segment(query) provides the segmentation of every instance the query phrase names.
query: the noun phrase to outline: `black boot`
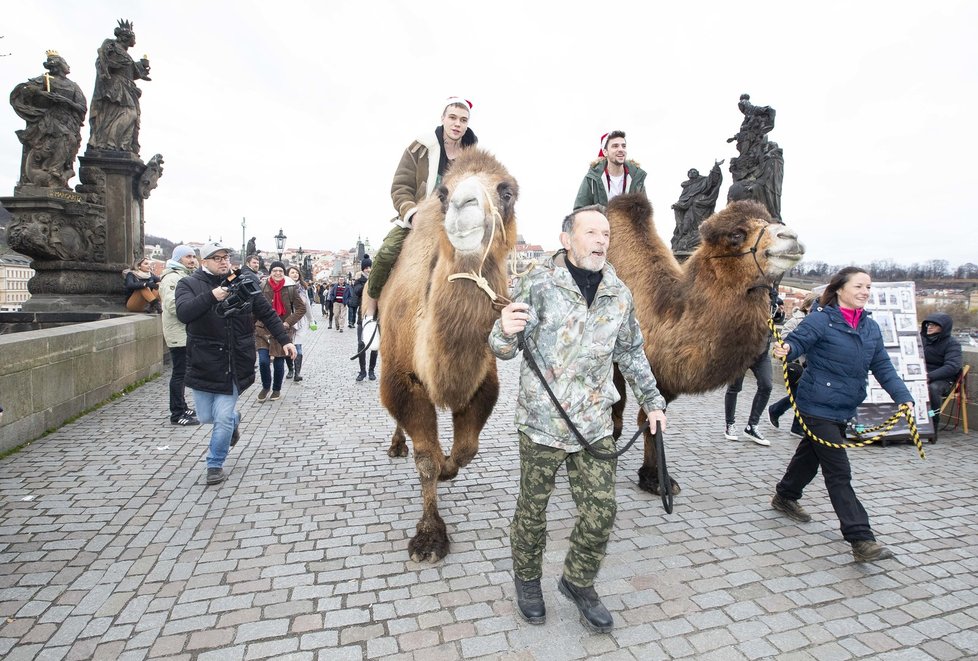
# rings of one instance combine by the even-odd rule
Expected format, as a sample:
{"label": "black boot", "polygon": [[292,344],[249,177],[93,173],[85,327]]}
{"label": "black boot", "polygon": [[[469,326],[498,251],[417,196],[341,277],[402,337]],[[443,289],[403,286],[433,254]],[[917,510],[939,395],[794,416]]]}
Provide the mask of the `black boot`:
{"label": "black boot", "polygon": [[563,575],[558,583],[559,591],[574,602],[580,612],[582,624],[593,631],[601,633],[609,633],[613,627],[613,619],[610,613],[602,603],[593,587],[582,588],[569,583]]}
{"label": "black boot", "polygon": [[375,351],[370,352],[369,366],[369,370],[368,372],[370,380],[376,380],[375,368],[377,361],[378,352]]}
{"label": "black boot", "polygon": [[303,358],[302,354],[298,354],[295,360],[294,365],[294,382],[300,382],[304,379],[301,375],[302,366],[303,362]]}
{"label": "black boot", "polygon": [[544,624],[546,619],[546,609],[542,594],[541,581],[537,579],[523,581],[515,576],[517,610],[521,617],[530,624]]}
{"label": "black boot", "polygon": [[286,356],[287,373],[285,378],[290,379],[294,378],[294,363],[292,358]]}

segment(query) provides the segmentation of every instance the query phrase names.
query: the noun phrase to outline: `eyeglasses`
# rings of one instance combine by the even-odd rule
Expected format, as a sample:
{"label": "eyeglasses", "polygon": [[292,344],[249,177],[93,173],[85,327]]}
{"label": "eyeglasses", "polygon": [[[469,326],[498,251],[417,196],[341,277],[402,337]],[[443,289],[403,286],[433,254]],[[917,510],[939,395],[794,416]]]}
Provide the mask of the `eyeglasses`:
{"label": "eyeglasses", "polygon": [[206,258],[208,259],[219,262],[230,262],[230,256],[228,255],[225,255],[221,256],[213,256]]}

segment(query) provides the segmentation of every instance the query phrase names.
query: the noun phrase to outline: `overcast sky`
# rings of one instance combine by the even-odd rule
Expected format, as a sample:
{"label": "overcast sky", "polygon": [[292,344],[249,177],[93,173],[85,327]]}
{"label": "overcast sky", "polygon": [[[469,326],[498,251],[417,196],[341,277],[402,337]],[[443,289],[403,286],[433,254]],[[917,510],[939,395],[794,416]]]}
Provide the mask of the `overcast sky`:
{"label": "overcast sky", "polygon": [[[142,90],[141,157],[164,154],[164,176],[146,204],[147,232],[180,241],[218,239],[241,246],[243,216],[260,249],[271,250],[280,227],[293,247],[332,249],[351,247],[360,235],[378,247],[394,214],[388,189],[402,151],[414,137],[437,127],[446,96],[459,95],[474,101],[470,126],[519,181],[518,224],[525,240],[556,248],[561,218],[568,212],[604,131],[626,130],[630,156],[649,172],[647,187],[661,236],[671,237],[675,222],[672,209],[691,166],[705,174],[716,159],[725,159],[722,200],[731,180],[727,166],[736,149],[726,141],[741,125],[738,96],[747,91],[755,104],[775,107],[778,121],[769,137],[784,149],[783,217],[808,247],[807,259],[839,264],[872,260],[978,262],[976,173],[978,105],[978,2],[628,2],[371,2],[53,1],[5,1],[0,35],[0,90],[42,73],[46,49],[57,49],[72,66],[71,76],[91,99],[96,50],[122,17],[135,23],[134,59],[148,53],[154,80],[138,82]],[[22,150],[13,131],[25,126],[8,105],[0,113],[0,195],[12,195]]]}

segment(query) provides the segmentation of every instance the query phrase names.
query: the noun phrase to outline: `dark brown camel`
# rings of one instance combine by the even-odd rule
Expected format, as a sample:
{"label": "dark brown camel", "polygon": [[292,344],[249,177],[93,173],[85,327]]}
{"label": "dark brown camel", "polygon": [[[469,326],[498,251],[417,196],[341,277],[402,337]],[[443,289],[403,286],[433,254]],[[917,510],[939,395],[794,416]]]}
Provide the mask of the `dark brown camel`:
{"label": "dark brown camel", "polygon": [[[381,400],[397,423],[388,454],[392,457],[408,456],[405,433],[411,438],[421,486],[423,513],[408,547],[411,559],[437,561],[449,552],[447,528],[438,511],[437,481],[452,479],[478,452],[480,433],[495,404],[498,393],[496,362],[487,345],[488,335],[498,315],[488,294],[471,279],[448,280],[451,275],[461,273],[482,274],[493,292],[506,292],[506,257],[515,246],[516,232],[514,208],[519,185],[491,154],[471,148],[456,159],[439,190],[419,207],[409,236],[379,302],[385,324],[380,348],[383,365],[380,387]],[[436,408],[452,410],[454,437],[450,453],[446,457],[438,440]]]}
{"label": "dark brown camel", "polygon": [[[643,195],[621,195],[612,200],[607,210],[612,233],[607,257],[634,295],[636,314],[644,336],[646,352],[661,391],[668,403],[681,394],[703,393],[726,385],[748,369],[768,340],[768,320],[771,314],[769,292],[773,283],[800,260],[805,252],[794,231],[782,224],[773,223],[764,206],[752,201],[733,202],[706,220],[700,227],[702,243],[681,267],[655,230],[651,205]],[[639,486],[658,495],[657,460],[651,435],[646,432],[644,462],[639,471]],[[612,408],[616,438],[621,434],[625,395],[625,382],[616,368],[615,383],[623,398]],[[679,493],[679,486],[673,479],[670,491]],[[645,422],[644,412],[639,413],[639,425]]]}

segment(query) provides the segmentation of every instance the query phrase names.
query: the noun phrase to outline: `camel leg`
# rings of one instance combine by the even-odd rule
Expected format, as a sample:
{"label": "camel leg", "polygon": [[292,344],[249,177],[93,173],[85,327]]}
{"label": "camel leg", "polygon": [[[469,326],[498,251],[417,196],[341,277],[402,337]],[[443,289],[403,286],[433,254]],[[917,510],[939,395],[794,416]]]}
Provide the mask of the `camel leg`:
{"label": "camel leg", "polygon": [[[658,459],[651,430],[647,429],[644,433],[644,461],[638,472],[640,488],[653,494],[661,495],[658,473]],[[679,485],[670,475],[670,490],[673,495],[680,493],[681,489]],[[640,428],[647,420],[647,416],[644,410],[640,409],[637,422]]]}
{"label": "camel leg", "polygon": [[402,427],[398,423],[397,425],[391,439],[391,444],[387,453],[390,458],[406,457],[410,454],[406,443],[406,436]]}
{"label": "camel leg", "polygon": [[398,429],[410,436],[414,447],[415,462],[421,484],[422,504],[422,515],[416,526],[416,535],[409,541],[408,548],[410,557],[417,562],[441,560],[447,553],[450,547],[446,527],[437,509],[437,480],[446,461],[438,440],[436,411],[421,383],[407,375],[397,379],[398,370],[389,368],[382,373],[381,400],[398,423]]}
{"label": "camel leg", "polygon": [[493,370],[480,385],[473,397],[464,408],[453,412],[454,439],[450,455],[446,459],[439,479],[446,480],[454,479],[459,469],[466,466],[479,450],[479,435],[494,407],[498,396],[499,388],[497,375]]}

